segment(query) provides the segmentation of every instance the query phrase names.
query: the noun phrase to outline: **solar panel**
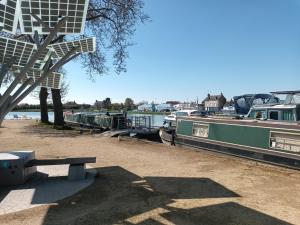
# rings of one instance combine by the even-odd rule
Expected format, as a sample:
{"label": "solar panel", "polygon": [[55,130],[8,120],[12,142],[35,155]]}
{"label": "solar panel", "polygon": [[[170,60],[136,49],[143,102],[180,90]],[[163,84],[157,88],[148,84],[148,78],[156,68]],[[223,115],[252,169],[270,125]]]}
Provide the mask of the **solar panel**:
{"label": "solar panel", "polygon": [[19,0],[0,0],[0,27],[2,27],[2,30],[9,33],[15,34],[17,29],[19,16],[20,12]]}
{"label": "solar panel", "polygon": [[[53,72],[54,73],[50,73],[47,77],[39,86],[42,87],[50,88],[55,89],[60,89],[61,87],[62,80],[63,76],[62,74]],[[42,76],[43,72],[42,70],[35,69],[31,69],[26,73],[27,77],[21,80],[22,83],[26,81],[27,78],[34,78],[33,79],[33,81],[29,84],[32,84],[38,79]],[[15,73],[19,73],[22,68],[22,67],[17,66],[13,66],[12,70],[14,74]]]}
{"label": "solar panel", "polygon": [[[20,66],[25,66],[28,62],[33,54],[37,51],[37,46],[34,44],[26,42],[8,38],[4,37],[0,37],[0,64],[6,64],[10,61],[13,56],[16,58],[14,64]],[[45,64],[45,63],[49,58],[51,54],[50,48],[46,48],[42,53],[36,62],[33,68],[42,69]]]}
{"label": "solar panel", "polygon": [[78,51],[77,49],[76,53],[84,53],[95,52],[96,45],[96,41],[95,37],[92,38],[90,38],[73,41],[61,42],[50,45],[48,46],[52,48],[52,58],[57,59],[62,57],[73,48],[79,46]]}
{"label": "solar panel", "polygon": [[31,16],[31,12],[32,13],[38,16],[49,28],[53,28],[58,22],[62,17],[68,17],[68,19],[63,27],[59,30],[58,34],[78,34],[83,33],[86,17],[89,0],[21,0],[21,7],[20,26],[22,34],[33,34],[35,30],[42,34],[48,34],[49,30],[45,27],[43,27]]}

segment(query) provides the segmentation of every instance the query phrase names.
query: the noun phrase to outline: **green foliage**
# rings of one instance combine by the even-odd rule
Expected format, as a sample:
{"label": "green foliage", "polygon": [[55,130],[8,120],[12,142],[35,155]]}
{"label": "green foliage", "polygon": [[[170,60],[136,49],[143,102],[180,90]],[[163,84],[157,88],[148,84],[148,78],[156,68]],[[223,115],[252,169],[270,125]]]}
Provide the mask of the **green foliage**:
{"label": "green foliage", "polygon": [[134,101],[130,98],[126,98],[125,101],[124,106],[125,110],[129,111],[134,109]]}

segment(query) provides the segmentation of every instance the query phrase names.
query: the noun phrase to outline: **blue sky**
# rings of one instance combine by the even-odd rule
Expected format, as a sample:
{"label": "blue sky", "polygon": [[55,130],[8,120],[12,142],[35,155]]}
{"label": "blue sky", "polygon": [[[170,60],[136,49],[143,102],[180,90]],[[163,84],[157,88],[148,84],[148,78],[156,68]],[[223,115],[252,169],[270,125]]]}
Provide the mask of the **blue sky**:
{"label": "blue sky", "polygon": [[[66,66],[70,88],[67,100],[74,100],[80,103],[92,103],[110,96],[113,102],[123,102],[126,97],[131,97],[137,102],[143,100],[162,102],[169,100],[191,101],[197,98],[202,99],[209,93],[214,94],[222,92],[228,98],[238,95],[249,93],[261,93],[278,90],[298,90],[300,81],[300,0],[155,0],[145,0],[145,10],[150,16],[152,21],[137,27],[137,32],[133,39],[136,45],[130,47],[127,72],[117,76],[112,69],[109,74],[97,77],[93,83],[80,65],[72,62]],[[33,102],[31,96],[24,101]]]}

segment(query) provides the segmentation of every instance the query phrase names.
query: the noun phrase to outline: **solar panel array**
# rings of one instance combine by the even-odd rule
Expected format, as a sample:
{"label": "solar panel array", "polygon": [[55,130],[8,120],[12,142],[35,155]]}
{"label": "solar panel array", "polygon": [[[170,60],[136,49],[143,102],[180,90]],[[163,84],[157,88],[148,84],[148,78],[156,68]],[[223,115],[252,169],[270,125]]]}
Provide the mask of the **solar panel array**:
{"label": "solar panel array", "polygon": [[19,4],[19,0],[0,0],[0,27],[2,27],[2,30],[7,32],[10,33],[14,34],[16,33],[19,17],[19,13],[20,9]]}
{"label": "solar panel array", "polygon": [[[55,89],[60,89],[61,87],[61,86],[63,75],[59,73],[53,73],[55,72],[51,73],[47,76],[47,78],[38,86],[43,87]],[[35,69],[31,69],[26,73],[27,77],[21,80],[24,82],[29,78],[33,78],[33,79],[30,84],[32,84],[43,75],[43,71],[41,70]],[[19,73],[22,68],[23,67],[14,66],[12,69],[14,73]]]}
{"label": "solar panel array", "polygon": [[[27,64],[31,57],[37,50],[37,46],[34,44],[26,42],[8,38],[4,37],[0,37],[0,62],[1,64],[5,64],[9,63],[13,56],[14,58],[15,56],[15,60],[14,65],[24,66]],[[36,62],[34,66],[34,68],[42,69],[46,62],[49,58],[51,54],[50,49],[46,48],[42,53]]]}
{"label": "solar panel array", "polygon": [[[0,0],[0,28],[4,31],[10,33],[15,34],[19,24],[22,34],[34,34],[36,30],[40,35],[49,34],[49,28],[54,28],[62,18],[67,17],[65,25],[59,30],[58,35],[65,34],[83,34],[89,0]],[[25,82],[29,78],[33,78],[33,82],[40,78],[43,73],[42,69],[51,56],[51,54],[53,59],[59,59],[66,55],[69,51],[75,47],[77,48],[76,53],[85,53],[94,52],[96,47],[96,42],[95,38],[89,38],[78,40],[58,43],[50,45],[42,52],[32,68],[27,73],[27,77],[21,81]],[[13,73],[19,73],[22,68],[27,65],[29,61],[38,49],[36,44],[0,36],[0,64],[8,64],[14,58],[14,65],[12,69]],[[39,85],[43,87],[60,89],[61,86],[62,74],[58,73],[52,73]],[[35,15],[43,21],[42,25],[32,16]]]}
{"label": "solar panel array", "polygon": [[[0,37],[0,63],[3,64],[7,64],[13,58],[11,57],[15,57],[14,65],[24,66],[26,65],[31,57],[37,50],[37,46],[34,44],[4,37]],[[34,66],[34,68],[42,69],[49,57],[51,56],[49,48],[46,48],[42,53],[36,62]]]}
{"label": "solar panel array", "polygon": [[68,52],[75,47],[78,47],[76,53],[85,53],[94,52],[96,48],[96,39],[94,38],[86,38],[88,39],[83,39],[74,41],[70,41],[52,44],[48,46],[51,47],[53,52],[52,54],[52,58],[56,59],[61,58]]}
{"label": "solar panel array", "polygon": [[24,34],[33,34],[36,29],[40,34],[48,34],[49,30],[45,27],[38,23],[31,15],[31,13],[37,15],[49,28],[53,28],[63,16],[68,18],[64,26],[59,30],[58,34],[78,34],[83,33],[86,17],[89,0],[21,0],[21,11],[20,22],[21,32]]}

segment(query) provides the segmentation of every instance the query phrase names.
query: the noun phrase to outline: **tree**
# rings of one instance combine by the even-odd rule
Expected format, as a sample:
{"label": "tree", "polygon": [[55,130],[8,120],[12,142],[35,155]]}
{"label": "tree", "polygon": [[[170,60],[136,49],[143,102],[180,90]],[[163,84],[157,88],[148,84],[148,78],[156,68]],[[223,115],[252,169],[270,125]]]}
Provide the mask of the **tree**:
{"label": "tree", "polygon": [[108,110],[112,109],[111,108],[111,103],[112,105],[111,100],[108,96],[103,102],[103,108],[104,108]]}
{"label": "tree", "polygon": [[125,100],[124,107],[127,111],[135,109],[134,108],[134,101],[130,98],[126,98]]}
{"label": "tree", "polygon": [[[24,38],[24,40],[30,39],[35,41],[37,48],[36,50],[28,60],[26,64],[18,70],[14,71],[13,75],[8,72],[11,71],[12,67],[16,60],[16,56],[14,56],[4,64],[2,64],[0,74],[0,88],[2,83],[6,78],[4,77],[10,76],[11,80],[4,92],[0,97],[0,126],[4,119],[5,115],[18,105],[19,103],[37,87],[51,74],[57,71],[65,64],[75,58],[79,55],[78,51],[80,51],[79,46],[74,47],[54,62],[50,58],[45,64],[40,74],[39,78],[28,77],[27,74],[30,70],[33,70],[33,68],[38,59],[47,51],[47,47],[54,41],[57,36],[58,31],[62,28],[68,19],[67,17],[61,18],[57,24],[52,28],[47,27],[40,18],[33,14],[32,15],[40,25],[44,26],[45,28],[49,30],[49,35],[38,35],[37,31],[33,36],[27,35],[28,36],[21,35],[20,37]],[[15,39],[19,37],[18,35]]]}
{"label": "tree", "polygon": [[[106,59],[107,55],[111,58],[108,52],[113,52],[114,66],[116,72],[119,73],[126,70],[126,65],[125,60],[128,56],[127,48],[131,45],[130,39],[134,33],[136,25],[138,21],[144,22],[149,17],[142,12],[144,4],[142,0],[90,0],[86,20],[86,36],[93,34],[97,37],[97,51],[93,54],[88,54],[80,58],[83,65],[92,77],[96,74],[102,74],[107,71]],[[10,37],[21,39],[28,42],[34,43],[39,47],[30,58],[25,66],[18,73],[14,75],[12,82],[8,86],[4,93],[0,97],[0,126],[6,114],[10,111],[47,78],[53,72],[55,72],[65,64],[80,55],[76,53],[80,48],[76,47],[73,48],[57,61],[48,60],[39,79],[34,80],[26,75],[46,49],[49,44],[66,40],[65,35],[58,35],[58,31],[62,28],[67,21],[69,17],[61,17],[55,27],[51,28],[38,17],[34,14],[30,15],[35,18],[35,23],[42,25],[44,29],[49,30],[49,35],[40,35],[36,32],[32,35],[26,35],[12,36]],[[5,77],[11,69],[15,59],[12,57],[6,65],[2,65],[0,73],[0,87]],[[61,102],[61,95],[52,98]],[[53,103],[61,109],[61,104]],[[22,85],[18,86],[21,81]]]}
{"label": "tree", "polygon": [[[56,103],[55,106],[58,107],[56,101],[54,100],[53,102],[53,95],[49,95],[49,88],[43,87],[39,87],[34,91],[32,92],[32,96],[39,99],[40,103],[40,108],[41,122],[44,123],[49,123],[48,110],[48,101],[50,101],[50,100],[54,103]],[[67,81],[66,76],[66,72],[64,69],[60,69],[59,73],[63,74],[63,78],[60,89],[57,89],[60,95],[62,100],[67,96],[69,89],[69,84]],[[54,116],[54,121],[55,125],[63,123],[62,122],[58,120],[61,119],[60,114],[62,115],[63,114],[59,109],[55,108],[53,113],[58,116]]]}
{"label": "tree", "polygon": [[[62,101],[67,95],[69,89],[69,85],[66,80],[64,75],[64,79],[61,85],[61,88],[59,89],[51,89],[51,93],[53,105],[54,115],[54,125],[57,126],[64,126],[64,125],[63,106]],[[65,76],[66,72],[65,71],[61,71]]]}
{"label": "tree", "polygon": [[100,101],[96,100],[94,104],[94,108],[98,110],[101,110],[103,107],[103,101]]}
{"label": "tree", "polygon": [[48,89],[45,87],[41,87],[39,93],[40,106],[41,122],[44,123],[49,123],[48,110],[47,102],[48,96]]}
{"label": "tree", "polygon": [[[135,31],[136,24],[139,22],[145,22],[150,18],[143,12],[144,2],[141,0],[90,0],[88,10],[86,21],[86,35],[94,34],[97,40],[97,49],[94,54],[86,55],[81,55],[81,63],[92,79],[96,75],[100,75],[108,71],[106,57],[113,51],[113,66],[116,73],[126,72],[126,59],[128,56],[127,48],[132,45],[131,38]],[[53,104],[57,106],[61,106],[61,100],[58,91],[52,91]],[[61,118],[63,113],[62,108],[55,108],[55,115],[60,115],[56,110],[60,110]],[[63,120],[59,125],[63,125]]]}

